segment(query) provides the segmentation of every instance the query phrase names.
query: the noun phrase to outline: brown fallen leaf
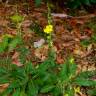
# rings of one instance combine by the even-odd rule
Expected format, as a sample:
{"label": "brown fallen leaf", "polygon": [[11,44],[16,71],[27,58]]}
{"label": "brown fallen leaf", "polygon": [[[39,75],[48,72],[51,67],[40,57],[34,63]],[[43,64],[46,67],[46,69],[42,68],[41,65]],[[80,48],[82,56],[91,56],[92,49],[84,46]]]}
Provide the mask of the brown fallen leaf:
{"label": "brown fallen leaf", "polygon": [[1,84],[0,87],[0,93],[2,93],[9,85],[9,83],[5,83],[7,84]]}
{"label": "brown fallen leaf", "polygon": [[57,56],[56,60],[58,64],[63,64],[64,62],[63,58],[60,57],[62,56]]}
{"label": "brown fallen leaf", "polygon": [[23,66],[23,63],[22,65],[19,59],[14,59],[16,60],[13,60],[12,64],[14,64],[20,67],[21,66]]}
{"label": "brown fallen leaf", "polygon": [[30,26],[32,22],[30,20],[26,20],[22,22],[22,27],[29,27]]}
{"label": "brown fallen leaf", "polygon": [[48,45],[45,45],[39,48],[36,48],[35,53],[34,51],[35,56],[41,60],[42,61],[44,61],[46,59],[48,52]]}
{"label": "brown fallen leaf", "polygon": [[83,51],[82,51],[79,49],[74,49],[73,53],[77,55],[81,55],[80,56],[84,54]]}
{"label": "brown fallen leaf", "polygon": [[12,57],[12,63],[18,66],[22,66],[23,64],[22,65],[19,59],[19,52],[15,52],[13,56]]}
{"label": "brown fallen leaf", "polygon": [[[49,49],[48,45],[43,45],[42,47],[38,48],[35,49],[34,55],[42,61],[43,61],[48,57],[48,53]],[[56,53],[57,49],[54,45],[52,49],[52,51],[53,49]]]}

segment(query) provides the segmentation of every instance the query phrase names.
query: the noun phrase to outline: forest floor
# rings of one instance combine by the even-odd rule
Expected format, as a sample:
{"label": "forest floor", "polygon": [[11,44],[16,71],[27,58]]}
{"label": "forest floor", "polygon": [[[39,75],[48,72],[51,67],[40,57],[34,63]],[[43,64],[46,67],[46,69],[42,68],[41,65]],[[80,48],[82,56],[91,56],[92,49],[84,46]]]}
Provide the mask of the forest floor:
{"label": "forest floor", "polygon": [[[62,11],[62,13],[58,14],[59,13],[52,12],[52,16],[54,28],[53,39],[54,49],[56,52],[56,62],[59,64],[63,64],[68,56],[73,56],[75,59],[76,63],[78,66],[78,71],[93,70],[95,70],[96,68],[96,18],[95,14],[91,14],[83,10],[80,10],[75,12],[71,11],[70,12]],[[22,23],[22,29],[23,37],[22,37],[26,45],[26,48],[30,49],[31,52],[27,58],[27,59],[32,61],[33,63],[34,64],[38,64],[36,63],[44,61],[47,57],[48,50],[48,46],[46,41],[42,35],[43,29],[47,23],[47,7],[44,5],[39,6],[41,7],[36,7],[33,5],[32,5],[29,7],[25,4],[9,5],[11,4],[0,4],[0,41],[2,41],[2,36],[6,34],[11,34],[9,35],[14,36],[17,34],[17,30],[12,23],[10,19],[10,16],[14,15],[17,11],[20,15],[24,16],[24,20]],[[7,52],[0,54],[0,61],[8,56],[11,58],[13,63],[18,65],[19,66],[23,65],[19,62],[18,58],[19,54],[16,50],[13,50],[13,51],[9,53]],[[37,48],[35,44],[36,42],[38,43],[37,46]],[[40,41],[42,41],[41,43],[40,45]],[[41,45],[43,46],[38,46]]]}

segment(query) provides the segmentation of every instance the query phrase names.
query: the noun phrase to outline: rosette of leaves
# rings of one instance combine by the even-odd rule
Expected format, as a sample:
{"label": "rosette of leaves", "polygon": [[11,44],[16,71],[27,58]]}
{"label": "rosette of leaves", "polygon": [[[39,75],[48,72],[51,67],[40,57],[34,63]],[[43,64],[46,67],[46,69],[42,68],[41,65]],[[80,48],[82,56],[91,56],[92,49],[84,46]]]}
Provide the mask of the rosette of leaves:
{"label": "rosette of leaves", "polygon": [[8,96],[10,94],[13,96],[38,96],[38,94],[43,94],[53,91],[51,90],[55,87],[56,81],[56,76],[52,70],[52,69],[54,66],[54,64],[52,60],[46,60],[46,61],[39,65],[35,67],[33,66],[31,62],[28,63],[21,67],[17,67],[16,65],[12,65],[12,66],[11,70],[7,70],[7,67],[6,69],[2,68],[0,68],[0,84],[9,83],[9,85],[7,89],[2,93],[1,92],[0,96],[6,96],[4,95]]}
{"label": "rosette of leaves", "polygon": [[9,83],[9,85],[7,89],[2,93],[1,92],[0,96],[7,96],[11,94],[13,96],[37,96],[41,94],[43,95],[50,94],[52,96],[63,96],[67,94],[69,95],[67,96],[74,96],[75,93],[74,86],[78,86],[77,85],[81,87],[81,86],[96,87],[96,81],[91,79],[92,76],[96,75],[96,72],[92,72],[88,71],[89,72],[81,72],[81,73],[77,75],[76,73],[77,65],[75,64],[73,59],[69,59],[64,63],[66,64],[60,65],[56,64],[54,58],[50,57],[52,58],[49,58],[40,64],[36,66],[32,66],[34,65],[30,62],[28,62],[21,67],[17,67],[16,65],[12,65],[12,68],[10,70],[2,68],[0,68],[0,84]]}

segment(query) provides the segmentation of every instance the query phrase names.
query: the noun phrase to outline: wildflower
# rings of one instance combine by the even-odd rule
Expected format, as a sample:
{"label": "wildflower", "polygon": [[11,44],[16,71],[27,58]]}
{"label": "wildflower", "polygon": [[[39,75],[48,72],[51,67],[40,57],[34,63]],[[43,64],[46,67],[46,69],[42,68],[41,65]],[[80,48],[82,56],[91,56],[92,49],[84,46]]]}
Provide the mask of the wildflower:
{"label": "wildflower", "polygon": [[44,28],[44,32],[48,34],[50,34],[53,30],[53,26],[52,25],[48,25]]}
{"label": "wildflower", "polygon": [[80,87],[74,87],[75,94],[76,93],[82,93],[80,91]]}

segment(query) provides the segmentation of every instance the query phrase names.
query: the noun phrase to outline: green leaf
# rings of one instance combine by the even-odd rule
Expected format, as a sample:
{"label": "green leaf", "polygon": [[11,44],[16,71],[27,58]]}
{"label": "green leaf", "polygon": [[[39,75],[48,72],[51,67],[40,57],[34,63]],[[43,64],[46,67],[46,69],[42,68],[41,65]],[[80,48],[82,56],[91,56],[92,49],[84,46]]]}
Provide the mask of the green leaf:
{"label": "green leaf", "polygon": [[50,62],[46,60],[47,61],[45,61],[38,66],[38,69],[37,69],[39,73],[41,73],[49,69],[50,67]]}
{"label": "green leaf", "polygon": [[20,45],[17,49],[18,52],[20,53],[19,58],[20,62],[25,65],[26,64],[26,60],[29,53],[28,47],[27,49],[23,43],[21,47]]}
{"label": "green leaf", "polygon": [[35,79],[34,83],[35,81],[35,85],[36,84],[39,86],[43,86],[44,84],[43,80],[41,79],[43,78],[37,77],[39,78]]}
{"label": "green leaf", "polygon": [[87,47],[89,47],[87,46],[91,44],[91,41],[86,39],[87,40],[82,40],[81,43],[82,46]]}
{"label": "green leaf", "polygon": [[96,70],[92,71],[86,71],[79,73],[79,75],[75,78],[79,78],[77,79],[82,78],[88,79],[91,78],[91,77],[96,75]]}
{"label": "green leaf", "polygon": [[6,75],[2,75],[1,77],[0,75],[0,84],[9,83],[9,78],[8,77],[10,76]]}
{"label": "green leaf", "polygon": [[19,88],[17,89],[16,89],[14,93],[13,92],[12,96],[20,96],[20,88]]}
{"label": "green leaf", "polygon": [[12,82],[11,83],[9,86],[9,88],[13,89],[16,88],[20,87],[20,83],[19,82],[21,81],[15,80]]}
{"label": "green leaf", "polygon": [[40,5],[42,0],[35,0],[36,7],[37,6],[39,6]]}
{"label": "green leaf", "polygon": [[67,86],[67,89],[65,91],[67,92],[65,93],[69,95],[67,96],[74,96],[74,92],[75,93],[73,88],[71,86]]}
{"label": "green leaf", "polygon": [[16,80],[16,78],[19,79],[23,79],[27,77],[26,73],[25,72],[24,68],[22,68],[18,67],[16,70],[12,70],[11,73],[11,77],[15,78]]}
{"label": "green leaf", "polygon": [[9,51],[11,51],[16,48],[17,45],[21,43],[21,39],[19,37],[15,37],[10,43],[8,46],[9,46]]}
{"label": "green leaf", "polygon": [[77,66],[74,62],[74,58],[70,57],[72,58],[68,58],[65,63],[64,65],[63,63],[61,70],[59,74],[60,78],[64,81],[65,79],[65,81],[69,79],[70,80],[72,76],[74,76],[76,73]]}
{"label": "green leaf", "polygon": [[96,81],[84,79],[80,78],[82,79],[78,78],[80,79],[76,79],[74,83],[80,86],[96,86]]}
{"label": "green leaf", "polygon": [[57,86],[55,87],[54,88],[51,93],[52,93],[52,96],[62,96],[61,93],[62,93],[59,87]]}
{"label": "green leaf", "polygon": [[4,68],[0,68],[0,76],[3,75],[5,75],[7,72],[8,71]]}
{"label": "green leaf", "polygon": [[38,89],[37,85],[32,81],[34,80],[30,80],[28,83],[28,90],[27,88],[28,91],[27,92],[28,96],[37,96],[38,94]]}
{"label": "green leaf", "polygon": [[70,64],[69,67],[69,76],[75,76],[76,74],[77,65],[74,63],[75,64]]}
{"label": "green leaf", "polygon": [[59,74],[60,78],[64,81],[69,81],[70,80],[70,76],[74,75],[76,71],[76,65],[72,63],[74,62],[71,62],[69,58],[68,58],[65,63],[64,65],[63,63],[61,70]]}
{"label": "green leaf", "polygon": [[68,79],[68,71],[67,64],[63,64],[62,68],[59,74],[60,78],[65,80]]}
{"label": "green leaf", "polygon": [[8,46],[8,37],[5,36],[0,44],[0,51],[1,53],[5,51]]}
{"label": "green leaf", "polygon": [[28,62],[25,67],[25,72],[26,70],[27,74],[31,74],[29,73],[33,74],[35,70],[35,69],[32,64],[31,62]]}
{"label": "green leaf", "polygon": [[41,88],[40,92],[43,93],[47,93],[51,91],[52,91],[52,89],[56,86],[52,85],[46,85],[42,88]]}
{"label": "green leaf", "polygon": [[21,91],[20,96],[29,96],[23,91]]}
{"label": "green leaf", "polygon": [[91,38],[92,42],[96,43],[96,34],[93,34]]}

